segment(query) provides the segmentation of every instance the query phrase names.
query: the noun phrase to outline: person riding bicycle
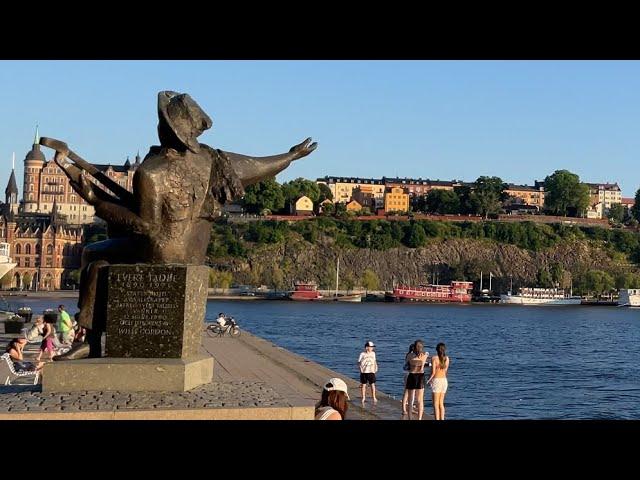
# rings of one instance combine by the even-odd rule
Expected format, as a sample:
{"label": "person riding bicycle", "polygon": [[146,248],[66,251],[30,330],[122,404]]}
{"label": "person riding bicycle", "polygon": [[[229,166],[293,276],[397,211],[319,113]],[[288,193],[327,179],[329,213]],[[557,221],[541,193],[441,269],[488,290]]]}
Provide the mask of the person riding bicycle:
{"label": "person riding bicycle", "polygon": [[216,321],[220,326],[221,327],[225,327],[227,323],[227,320],[224,314],[225,313],[220,312]]}

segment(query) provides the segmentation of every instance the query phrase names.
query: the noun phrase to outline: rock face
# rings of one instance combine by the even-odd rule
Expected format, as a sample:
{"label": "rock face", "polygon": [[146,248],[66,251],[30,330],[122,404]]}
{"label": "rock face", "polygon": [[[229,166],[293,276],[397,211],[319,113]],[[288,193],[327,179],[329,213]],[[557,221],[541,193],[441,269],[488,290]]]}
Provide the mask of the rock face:
{"label": "rock face", "polygon": [[616,264],[606,251],[587,241],[574,241],[536,252],[509,245],[484,240],[464,239],[432,239],[426,247],[413,249],[402,247],[383,251],[368,249],[344,249],[327,242],[310,243],[298,238],[289,238],[284,244],[264,245],[254,248],[247,259],[234,259],[214,260],[213,267],[228,270],[233,273],[234,284],[269,284],[275,270],[279,270],[287,288],[296,280],[313,280],[322,286],[332,288],[335,284],[335,267],[339,255],[341,286],[345,278],[352,278],[357,286],[365,269],[372,269],[380,278],[380,289],[390,289],[394,283],[418,284],[433,281],[435,276],[441,284],[454,279],[479,280],[480,270],[484,272],[486,283],[490,271],[493,275],[493,286],[495,291],[508,289],[512,275],[514,287],[535,284],[540,269],[547,269],[556,264],[566,271],[574,273],[586,269],[615,270]]}

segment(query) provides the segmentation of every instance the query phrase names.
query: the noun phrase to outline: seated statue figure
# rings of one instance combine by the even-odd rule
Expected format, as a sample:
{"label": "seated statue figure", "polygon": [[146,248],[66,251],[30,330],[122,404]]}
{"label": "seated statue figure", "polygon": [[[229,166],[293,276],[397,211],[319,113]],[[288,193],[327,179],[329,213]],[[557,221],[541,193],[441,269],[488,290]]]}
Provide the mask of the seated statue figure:
{"label": "seated statue figure", "polygon": [[287,153],[265,157],[254,157],[223,151],[198,142],[196,138],[213,125],[211,119],[189,95],[170,91],[161,91],[158,96],[158,134],[161,145],[152,147],[134,174],[132,194],[110,194],[90,180],[88,171],[68,158],[69,150],[56,150],[55,161],[69,177],[71,186],[86,201],[95,208],[96,215],[107,222],[109,239],[88,245],[82,255],[78,324],[87,331],[87,342],[76,346],[66,354],[55,357],[55,361],[101,356],[101,336],[106,329],[105,314],[106,310],[105,295],[96,295],[97,287],[105,272],[104,266],[118,263],[189,264],[202,265],[204,261],[214,219],[221,215],[222,205],[243,195],[245,187],[270,177],[285,169],[293,161],[308,155],[318,146],[309,138],[290,149]]}

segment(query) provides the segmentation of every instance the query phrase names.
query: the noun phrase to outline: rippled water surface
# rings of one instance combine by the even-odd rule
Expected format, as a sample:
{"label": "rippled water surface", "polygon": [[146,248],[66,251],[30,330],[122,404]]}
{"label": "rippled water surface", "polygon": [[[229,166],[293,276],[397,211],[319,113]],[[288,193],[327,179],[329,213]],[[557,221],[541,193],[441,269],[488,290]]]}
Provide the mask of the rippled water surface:
{"label": "rippled water surface", "polygon": [[[387,393],[400,398],[403,390],[403,360],[409,344],[419,338],[424,340],[427,349],[432,355],[438,342],[446,343],[451,362],[449,373],[449,390],[446,397],[447,417],[453,419],[623,419],[640,418],[640,309],[607,307],[528,307],[494,305],[434,305],[367,303],[357,304],[268,301],[208,301],[207,319],[212,321],[220,310],[235,317],[242,328],[353,378],[358,378],[357,359],[366,339],[374,341],[379,365],[378,387]],[[37,310],[60,303],[67,304],[73,312],[74,299],[48,301],[40,299],[15,302],[29,305]]]}

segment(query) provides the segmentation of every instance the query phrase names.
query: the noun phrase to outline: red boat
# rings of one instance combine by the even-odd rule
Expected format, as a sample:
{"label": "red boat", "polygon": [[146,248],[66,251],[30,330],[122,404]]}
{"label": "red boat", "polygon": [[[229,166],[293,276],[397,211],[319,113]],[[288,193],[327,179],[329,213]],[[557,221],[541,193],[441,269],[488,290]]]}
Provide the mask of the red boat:
{"label": "red boat", "polygon": [[295,282],[295,290],[289,293],[288,297],[292,300],[305,301],[310,301],[323,299],[320,293],[317,289],[317,285],[313,282],[309,282],[305,283],[301,282]]}
{"label": "red boat", "polygon": [[399,285],[394,288],[392,292],[385,293],[385,301],[391,302],[408,301],[431,302],[447,302],[464,303],[471,302],[472,297],[473,283],[464,281],[454,281],[449,285],[421,285],[417,287],[413,287],[404,285]]}

